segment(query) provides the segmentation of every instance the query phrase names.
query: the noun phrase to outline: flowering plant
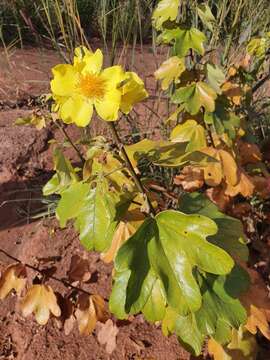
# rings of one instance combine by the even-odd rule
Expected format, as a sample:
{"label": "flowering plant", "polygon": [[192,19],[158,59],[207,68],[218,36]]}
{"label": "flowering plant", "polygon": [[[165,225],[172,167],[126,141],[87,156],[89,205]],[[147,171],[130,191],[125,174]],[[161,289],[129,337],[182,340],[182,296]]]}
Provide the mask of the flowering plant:
{"label": "flowering plant", "polygon": [[120,109],[124,114],[129,112],[134,104],[146,98],[147,94],[142,81],[134,72],[124,72],[121,66],[113,66],[102,70],[103,60],[103,53],[98,49],[94,53],[84,47],[75,48],[75,53],[73,65],[67,64],[62,64],[55,66],[52,70],[53,74],[53,78],[51,82],[51,88],[55,104],[54,110],[58,111],[60,118],[66,123],[74,123],[78,126],[84,127],[88,125],[92,117],[94,108],[98,114],[104,121],[114,121],[118,119]]}
{"label": "flowering plant", "polygon": [[[264,291],[256,297],[256,288],[250,285],[256,276],[246,266],[249,254],[246,237],[241,221],[227,214],[228,208],[237,198],[269,195],[259,189],[257,183],[269,184],[269,173],[262,163],[262,155],[257,144],[250,142],[248,124],[254,93],[262,82],[257,81],[267,55],[269,33],[248,43],[245,55],[237,64],[223,66],[209,59],[205,46],[207,38],[204,32],[179,19],[180,0],[161,0],[153,14],[153,23],[159,33],[158,41],[170,47],[171,55],[154,74],[166,96],[176,109],[165,122],[173,124],[169,138],[157,141],[145,139],[130,145],[123,144],[114,122],[119,119],[120,112],[128,114],[136,103],[144,100],[148,96],[142,81],[135,72],[126,72],[118,65],[102,69],[103,57],[101,50],[93,52],[83,46],[76,49],[73,63],[54,66],[51,87],[54,102],[53,109],[64,123],[85,127],[89,124],[94,110],[102,120],[107,121],[112,133],[113,144],[100,137],[84,142],[87,150],[82,154],[75,144],[70,143],[80,156],[80,166],[75,168],[65,156],[60,145],[54,151],[54,175],[42,189],[45,196],[57,194],[56,216],[62,228],[71,220],[79,233],[82,245],[88,250],[99,251],[102,261],[114,264],[112,292],[109,301],[109,309],[118,319],[126,319],[130,315],[142,313],[149,322],[159,322],[165,335],[175,333],[183,346],[196,355],[201,354],[204,343],[208,341],[209,352],[216,359],[232,359],[240,351],[243,356],[253,356],[252,341],[243,340],[247,333],[255,334],[258,330],[270,340],[269,318],[269,302]],[[99,296],[91,294],[88,300],[89,309],[82,311],[79,304],[74,312],[81,332],[88,334],[92,332],[97,320],[106,321],[105,301]],[[5,297],[12,287],[19,292],[24,285],[22,270],[11,266],[4,275],[0,288],[0,297]],[[211,9],[205,4],[197,11],[203,28],[211,32],[216,25]],[[30,293],[50,293],[50,303],[46,311],[45,323],[51,312],[58,317],[60,311],[51,288],[34,287]],[[174,174],[167,189],[162,175],[158,182],[152,179],[157,171]],[[31,306],[28,293],[23,309],[27,314],[43,302],[37,297]],[[254,67],[250,56],[254,57]],[[36,311],[38,322],[40,317]]]}

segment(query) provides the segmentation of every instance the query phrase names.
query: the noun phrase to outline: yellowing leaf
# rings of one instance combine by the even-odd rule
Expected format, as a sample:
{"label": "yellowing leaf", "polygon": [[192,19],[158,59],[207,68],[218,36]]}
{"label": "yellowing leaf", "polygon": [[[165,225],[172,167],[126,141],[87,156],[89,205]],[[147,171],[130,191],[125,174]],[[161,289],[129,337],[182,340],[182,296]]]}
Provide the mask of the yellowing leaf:
{"label": "yellowing leaf", "polygon": [[223,178],[226,183],[235,186],[238,182],[239,178],[238,177],[238,168],[236,163],[232,155],[228,152],[222,149],[217,149],[210,147],[208,147],[204,149],[203,148],[202,152],[216,159],[218,162],[209,162],[204,168],[204,176],[206,184],[210,186],[216,186],[220,184]]}
{"label": "yellowing leaf", "polygon": [[243,93],[241,87],[237,84],[235,84],[229,81],[227,81],[227,82],[223,84],[222,89],[223,94],[230,98],[235,105],[239,105],[241,104],[241,100]]}
{"label": "yellowing leaf", "polygon": [[158,29],[160,29],[165,21],[169,20],[174,21],[177,17],[178,12],[178,8],[180,4],[180,0],[161,0],[158,4],[155,10],[154,10],[152,18],[155,26]]}
{"label": "yellowing leaf", "polygon": [[222,90],[221,92],[220,86],[225,82],[225,76],[222,70],[216,65],[207,64],[206,67],[207,75],[207,79],[209,83],[213,90],[215,90],[216,93],[221,94]]}
{"label": "yellowing leaf", "polygon": [[26,295],[22,300],[20,305],[23,317],[30,315],[33,311],[37,321],[39,325],[44,325],[49,321],[50,311],[54,316],[58,317],[61,315],[61,311],[59,306],[58,306],[56,297],[51,287],[46,285],[33,285],[28,291]]}
{"label": "yellowing leaf", "polygon": [[185,166],[182,171],[180,175],[175,176],[174,181],[175,185],[181,185],[185,191],[190,192],[192,192],[197,190],[203,186],[204,182],[203,170],[199,168],[191,166]]}
{"label": "yellowing leaf", "polygon": [[205,50],[203,44],[206,40],[206,36],[200,31],[197,28],[185,26],[170,29],[166,29],[158,36],[157,42],[172,43],[174,47],[174,54],[180,57],[184,57],[188,54],[190,49],[192,49],[200,55],[204,55]]}
{"label": "yellowing leaf", "polygon": [[[183,27],[181,28],[177,28],[175,34],[175,42],[174,49],[176,53],[179,57],[185,57],[188,53],[190,49],[191,49],[195,50],[198,54],[203,55],[205,51],[203,43],[206,41],[206,36],[200,31],[196,28],[187,28]],[[167,30],[168,33],[171,30]]]}
{"label": "yellowing leaf", "polygon": [[97,321],[105,322],[107,319],[107,312],[105,303],[102,297],[98,295],[94,295],[88,296],[82,295],[79,299],[78,303],[78,307],[76,311],[75,310],[75,315],[77,320],[80,333],[84,335],[90,335],[95,328]]}
{"label": "yellowing leaf", "polygon": [[193,115],[197,114],[202,106],[207,111],[212,113],[215,109],[215,102],[217,95],[215,91],[206,83],[199,81],[201,82],[194,83],[185,87],[178,88],[172,98],[173,102],[180,104],[184,104],[186,111]]}
{"label": "yellowing leaf", "polygon": [[243,331],[242,325],[238,330],[232,328],[232,335],[231,342],[226,346],[222,346],[212,338],[208,341],[208,346],[209,354],[213,356],[215,360],[253,360],[257,358],[257,343],[255,337],[250,334],[246,331]]}
{"label": "yellowing leaf", "polygon": [[227,185],[225,190],[225,194],[230,196],[233,197],[237,195],[237,194],[241,194],[245,197],[249,197],[253,194],[255,187],[248,175],[242,170],[239,170],[238,175],[239,173],[239,180],[237,184],[233,185],[227,181]]}
{"label": "yellowing leaf", "polygon": [[208,342],[208,351],[210,355],[214,357],[214,360],[232,360],[232,358],[228,355],[226,353],[221,345],[216,341],[212,338],[210,338]]}
{"label": "yellowing leaf", "polygon": [[121,246],[130,236],[134,234],[135,230],[133,226],[128,223],[121,221],[118,225],[113,237],[112,242],[110,247],[106,252],[106,253],[101,254],[101,258],[105,263],[109,263],[113,261],[115,258],[118,251]]}
{"label": "yellowing leaf", "polygon": [[253,334],[257,334],[257,329],[259,329],[264,336],[269,340],[270,340],[270,331],[269,327],[270,315],[270,310],[260,309],[253,305],[250,305],[250,315],[247,322],[245,326],[247,330]]}
{"label": "yellowing leaf", "polygon": [[163,62],[159,68],[154,74],[157,80],[161,80],[161,86],[163,90],[167,90],[168,88],[172,82],[177,80],[183,72],[184,72],[185,68],[184,60],[179,58],[178,56],[174,56]]}
{"label": "yellowing leaf", "polygon": [[171,141],[176,142],[187,142],[186,152],[192,151],[199,150],[206,147],[207,145],[205,135],[205,131],[203,127],[196,122],[198,121],[192,120],[188,120],[182,124],[177,125],[172,131],[170,137]]}
{"label": "yellowing leaf", "polygon": [[4,272],[1,277],[0,282],[0,300],[2,300],[14,289],[19,296],[21,292],[25,286],[27,280],[26,277],[26,271],[24,265],[20,264],[13,264],[8,267]]}

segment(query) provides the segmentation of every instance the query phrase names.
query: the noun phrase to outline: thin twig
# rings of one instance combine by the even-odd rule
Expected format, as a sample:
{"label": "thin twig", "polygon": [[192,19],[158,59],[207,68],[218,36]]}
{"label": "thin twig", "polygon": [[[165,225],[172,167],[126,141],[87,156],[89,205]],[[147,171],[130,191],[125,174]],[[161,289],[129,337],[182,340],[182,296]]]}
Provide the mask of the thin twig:
{"label": "thin twig", "polygon": [[57,127],[62,131],[62,132],[70,144],[78,155],[81,161],[84,162],[85,160],[79,149],[77,147],[73,142],[71,138],[63,126],[57,121],[56,122]]}
{"label": "thin twig", "polygon": [[[0,253],[2,253],[7,257],[18,263],[19,263],[32,270],[39,273],[44,276],[44,270],[39,269],[39,268],[24,262],[10,254],[5,251],[6,250],[0,249]],[[86,294],[90,296],[92,295],[91,293],[81,288],[77,287],[73,285],[67,281],[63,279],[61,279],[53,275],[48,275],[46,274],[47,277],[55,281],[62,283],[64,286],[72,288],[72,289]]]}
{"label": "thin twig", "polygon": [[270,80],[270,73],[264,77],[260,80],[259,79],[258,83],[253,86],[252,90],[252,94],[253,94],[261,87],[269,80]]}
{"label": "thin twig", "polygon": [[134,169],[123,144],[119,136],[114,123],[110,122],[109,124],[111,129],[114,140],[125,161],[127,167],[138,189],[142,194],[146,202],[149,209],[149,213],[153,218],[155,215],[155,211],[148,197],[142,184],[140,179],[136,173]]}

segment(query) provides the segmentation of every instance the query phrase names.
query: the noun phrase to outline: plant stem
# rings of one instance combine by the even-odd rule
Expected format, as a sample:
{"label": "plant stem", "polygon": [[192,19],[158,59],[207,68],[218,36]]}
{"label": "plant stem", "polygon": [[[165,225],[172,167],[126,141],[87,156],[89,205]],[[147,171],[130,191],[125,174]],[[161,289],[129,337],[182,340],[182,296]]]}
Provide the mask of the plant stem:
{"label": "plant stem", "polygon": [[127,167],[138,189],[142,194],[146,202],[147,206],[149,210],[149,214],[153,217],[155,216],[155,211],[148,197],[142,184],[140,179],[136,173],[134,169],[123,144],[119,136],[114,123],[110,121],[109,125],[115,142],[125,161]]}
{"label": "plant stem", "polygon": [[77,147],[73,142],[71,138],[68,134],[64,127],[57,121],[56,120],[56,124],[58,128],[59,128],[66,138],[75,151],[78,155],[81,161],[84,162],[85,160],[79,149]]}
{"label": "plant stem", "polygon": [[[22,262],[21,260],[8,253],[5,250],[1,249],[0,248],[0,253],[2,253],[7,257],[14,261],[23,265],[27,268],[39,273],[44,276],[44,270],[39,269],[39,268],[34,266],[27,263]],[[46,274],[47,277],[55,281],[62,283],[64,286],[69,287],[75,290],[86,294],[90,296],[92,295],[91,293],[83,289],[72,285],[72,284],[65,280],[59,278],[52,275],[48,275]]]}

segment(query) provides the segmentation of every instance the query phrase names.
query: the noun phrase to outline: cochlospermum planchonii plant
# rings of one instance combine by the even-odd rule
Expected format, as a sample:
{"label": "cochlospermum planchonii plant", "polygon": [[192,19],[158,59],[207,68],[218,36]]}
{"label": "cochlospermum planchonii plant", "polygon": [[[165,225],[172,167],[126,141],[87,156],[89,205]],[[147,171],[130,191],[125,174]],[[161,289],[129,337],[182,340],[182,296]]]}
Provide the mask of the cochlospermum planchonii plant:
{"label": "cochlospermum planchonii plant", "polygon": [[[63,64],[53,67],[52,92],[54,119],[82,127],[88,126],[94,112],[111,130],[112,142],[100,137],[84,141],[83,154],[76,143],[72,145],[80,155],[81,165],[74,167],[63,153],[63,146],[55,144],[54,159],[55,173],[43,190],[45,196],[56,194],[59,198],[55,214],[62,228],[72,221],[79,234],[82,245],[89,251],[99,251],[102,261],[113,262],[113,284],[109,302],[109,310],[120,320],[141,312],[148,321],[160,324],[164,335],[176,334],[180,342],[188,351],[199,357],[207,340],[209,353],[217,360],[221,358],[232,359],[239,352],[248,359],[254,356],[254,340],[249,340],[258,330],[270,340],[270,309],[266,291],[256,285],[258,275],[246,267],[249,255],[246,238],[241,221],[224,213],[228,206],[238,197],[250,198],[255,192],[259,197],[258,178],[268,187],[269,174],[262,163],[262,155],[258,146],[250,142],[248,134],[249,109],[253,106],[254,96],[259,84],[257,80],[267,57],[269,46],[269,33],[251,41],[242,59],[230,67],[222,67],[220,63],[211,61],[205,34],[180,18],[181,2],[177,0],[160,0],[153,14],[153,24],[159,35],[157,40],[170,46],[171,55],[155,73],[167,98],[175,107],[174,113],[166,121],[174,125],[169,138],[157,140],[145,139],[130,145],[125,145],[118,133],[116,125],[121,113],[128,114],[135,104],[148,97],[143,83],[136,73],[126,72],[119,65],[102,69],[102,51],[93,52],[84,47],[77,47],[72,65]],[[59,317],[60,312],[52,289],[43,283],[30,288],[21,305],[24,315],[35,312],[38,323],[46,323],[50,312]],[[98,321],[105,321],[108,317],[104,301],[99,295],[87,293],[87,305],[80,296],[70,311],[77,320],[81,333],[90,334]],[[0,285],[0,294],[3,299],[13,289],[20,293],[25,284],[22,265],[12,265],[3,275]],[[174,169],[176,174],[172,191],[162,187],[162,181],[153,183],[150,173],[142,173],[141,163],[146,160],[157,169]],[[206,3],[200,14],[201,21],[208,30],[216,19]],[[84,259],[74,259],[68,275],[76,273],[76,266],[81,270],[81,283],[88,275]],[[38,310],[41,305],[46,316],[41,317]],[[44,303],[44,296],[49,296],[49,303]],[[166,202],[166,195],[174,200]],[[155,189],[163,189],[159,194]]]}

